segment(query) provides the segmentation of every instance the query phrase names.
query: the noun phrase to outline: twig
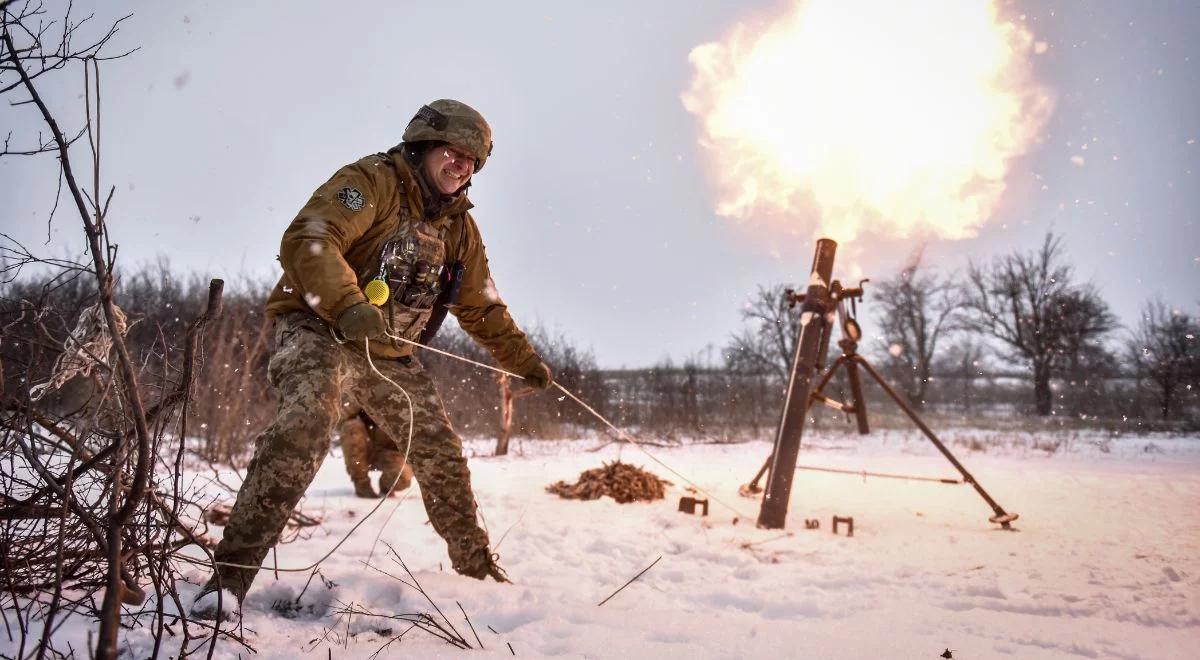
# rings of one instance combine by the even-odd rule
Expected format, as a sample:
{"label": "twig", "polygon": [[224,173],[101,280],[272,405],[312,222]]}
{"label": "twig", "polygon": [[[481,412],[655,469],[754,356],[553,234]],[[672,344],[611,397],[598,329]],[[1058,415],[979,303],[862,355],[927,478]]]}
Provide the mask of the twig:
{"label": "twig", "polygon": [[392,553],[396,562],[400,564],[414,584],[418,592],[422,594],[434,609],[439,614],[456,637],[465,644],[465,640],[453,625],[419,583],[413,574],[393,547],[388,544],[388,548]]}
{"label": "twig", "polygon": [[663,558],[661,554],[656,560],[637,574],[614,592],[600,602],[597,606],[601,606],[603,605],[636,580],[652,568]]}
{"label": "twig", "polygon": [[526,506],[522,511],[517,520],[515,521],[507,528],[493,547],[493,552],[498,551],[501,545],[509,534],[523,519],[528,509],[528,502]]}
{"label": "twig", "polygon": [[481,650],[485,648],[482,643],[481,639],[480,639],[463,607],[459,601],[455,601],[463,615],[466,621],[477,641]]}

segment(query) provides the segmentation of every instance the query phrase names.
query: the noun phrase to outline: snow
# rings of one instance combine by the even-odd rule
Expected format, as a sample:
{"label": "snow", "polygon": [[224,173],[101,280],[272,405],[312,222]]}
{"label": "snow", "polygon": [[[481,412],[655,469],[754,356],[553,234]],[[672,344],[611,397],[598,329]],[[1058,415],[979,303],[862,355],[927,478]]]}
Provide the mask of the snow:
{"label": "snow", "polygon": [[238,606],[236,596],[230,591],[226,589],[221,589],[219,596],[216,590],[198,595],[191,607],[190,611],[193,617],[200,617],[215,618],[215,614],[220,610],[222,620],[237,617]]}
{"label": "snow", "polygon": [[[990,510],[969,486],[802,471],[796,477],[786,531],[754,528],[759,502],[736,495],[771,451],[767,442],[649,449],[655,456],[741,512],[739,516],[713,501],[708,518],[677,512],[678,497],[687,493],[679,480],[634,448],[612,446],[592,454],[593,441],[524,442],[515,447],[522,455],[471,458],[475,488],[491,537],[513,584],[475,581],[450,572],[443,542],[432,532],[417,496],[382,507],[320,570],[324,580],[263,570],[243,605],[243,627],[259,658],[325,657],[367,658],[389,640],[378,630],[403,627],[369,616],[340,617],[336,611],[349,605],[387,615],[430,610],[420,593],[364,565],[405,576],[384,545],[391,544],[463,637],[476,644],[455,603],[461,604],[487,650],[464,652],[417,631],[385,650],[417,657],[512,657],[542,657],[595,658],[689,657],[933,658],[950,648],[955,658],[1192,658],[1200,638],[1200,438],[1179,436],[1121,437],[1083,433],[1058,436],[951,429],[943,433],[958,457],[1003,507],[1022,516],[1008,533],[987,522]],[[887,432],[863,438],[820,431],[804,443],[800,464],[928,476],[956,476],[949,464],[918,434]],[[282,567],[306,566],[325,554],[375,503],[354,498],[339,457],[328,458],[301,507],[326,521],[311,537],[278,547]],[[665,501],[646,504],[567,501],[543,492],[546,485],[619,457],[676,482]],[[127,631],[122,646],[142,658],[153,643],[147,630]],[[59,632],[79,648],[86,644],[87,626],[72,621]],[[854,517],[854,537],[830,532],[833,515]],[[597,604],[661,555],[660,562],[600,608]],[[195,570],[182,600],[189,603],[208,573]],[[232,658],[245,650],[222,640],[215,655]],[[487,454],[492,443],[469,443],[468,451]],[[804,529],[804,518],[820,520],[819,530]]]}

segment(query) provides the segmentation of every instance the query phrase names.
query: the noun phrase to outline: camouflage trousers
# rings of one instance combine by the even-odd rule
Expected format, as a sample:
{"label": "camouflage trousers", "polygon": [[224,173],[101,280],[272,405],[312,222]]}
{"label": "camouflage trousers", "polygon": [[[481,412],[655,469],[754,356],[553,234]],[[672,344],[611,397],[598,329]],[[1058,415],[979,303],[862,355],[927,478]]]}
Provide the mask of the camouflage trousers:
{"label": "camouflage trousers", "polygon": [[[226,588],[244,598],[268,551],[278,542],[285,524],[327,455],[332,429],[343,417],[343,396],[364,410],[384,433],[406,445],[409,435],[409,405],[404,393],[372,372],[362,351],[335,341],[326,325],[313,315],[297,312],[279,316],[275,329],[275,351],[269,362],[269,379],[279,393],[280,405],[273,423],[256,439],[255,451],[215,555],[218,567],[208,586]],[[433,381],[415,357],[404,360],[373,359],[377,369],[405,389],[412,400],[413,432],[408,454],[432,528],[446,541],[452,565],[457,572],[482,579],[492,564],[487,533],[478,526],[468,467],[459,438],[453,430]],[[225,566],[222,562],[254,567]]]}

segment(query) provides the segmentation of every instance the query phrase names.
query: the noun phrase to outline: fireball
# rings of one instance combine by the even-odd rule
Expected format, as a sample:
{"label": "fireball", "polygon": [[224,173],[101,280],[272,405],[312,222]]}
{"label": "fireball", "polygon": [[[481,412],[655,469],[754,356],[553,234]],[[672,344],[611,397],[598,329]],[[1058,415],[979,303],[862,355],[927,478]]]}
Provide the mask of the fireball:
{"label": "fireball", "polygon": [[960,239],[973,236],[1000,202],[1013,161],[1033,146],[1053,107],[1051,93],[1032,77],[1033,35],[1019,22],[1002,20],[993,4],[985,0],[874,2],[847,0],[810,0],[795,3],[781,16],[758,27],[739,23],[723,40],[695,47],[689,57],[694,73],[690,88],[681,98],[686,109],[697,117],[716,187],[716,214],[744,221],[783,222],[793,232],[800,229],[846,241],[862,234]]}

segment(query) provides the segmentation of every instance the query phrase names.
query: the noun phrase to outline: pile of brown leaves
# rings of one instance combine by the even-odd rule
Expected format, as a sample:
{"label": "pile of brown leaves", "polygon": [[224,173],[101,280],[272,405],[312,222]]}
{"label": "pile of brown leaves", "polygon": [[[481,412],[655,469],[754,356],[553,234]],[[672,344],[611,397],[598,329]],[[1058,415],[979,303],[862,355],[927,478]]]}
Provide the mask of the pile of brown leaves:
{"label": "pile of brown leaves", "polygon": [[652,501],[664,498],[666,487],[673,483],[640,468],[618,461],[606,463],[602,467],[584,471],[575,484],[569,484],[562,480],[546,487],[547,492],[554,493],[563,498],[593,500],[608,495],[620,503],[627,503],[637,501]]}

